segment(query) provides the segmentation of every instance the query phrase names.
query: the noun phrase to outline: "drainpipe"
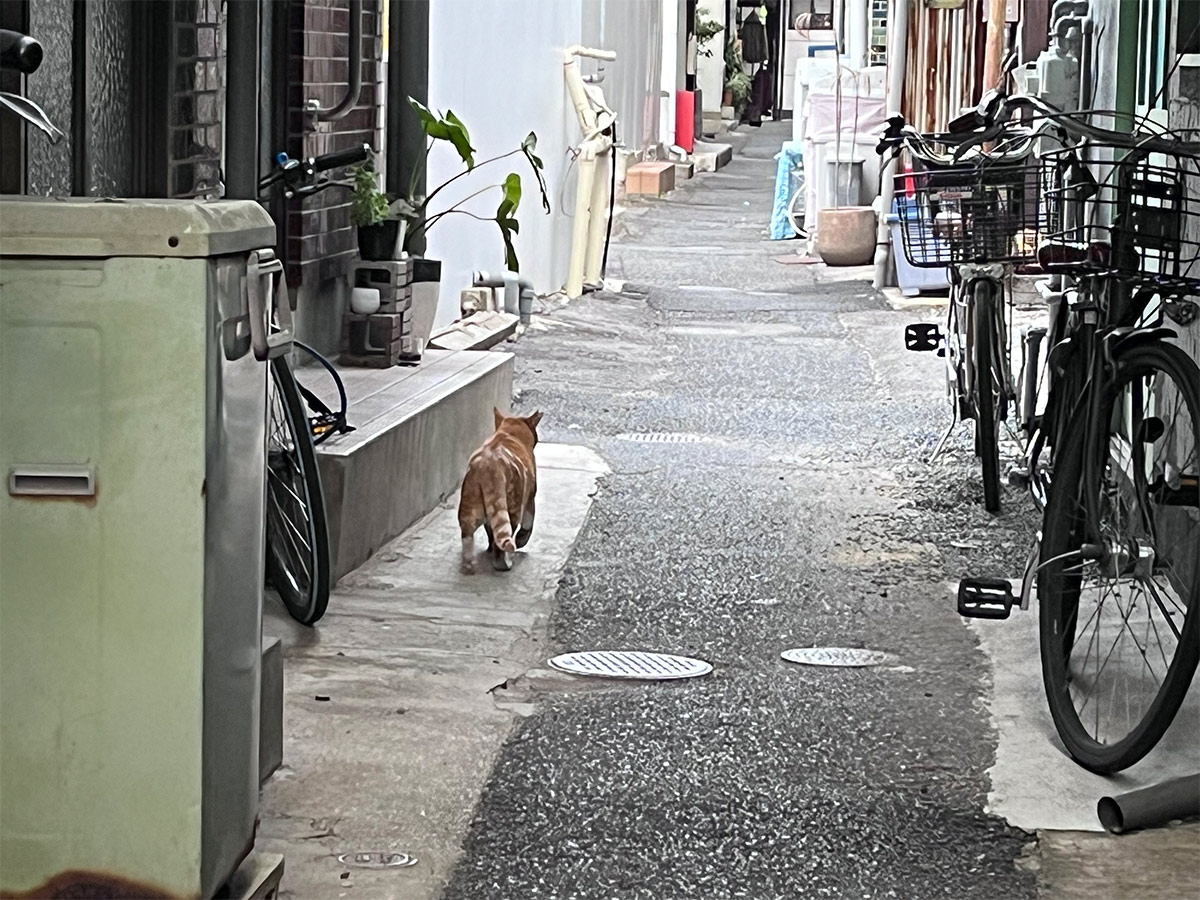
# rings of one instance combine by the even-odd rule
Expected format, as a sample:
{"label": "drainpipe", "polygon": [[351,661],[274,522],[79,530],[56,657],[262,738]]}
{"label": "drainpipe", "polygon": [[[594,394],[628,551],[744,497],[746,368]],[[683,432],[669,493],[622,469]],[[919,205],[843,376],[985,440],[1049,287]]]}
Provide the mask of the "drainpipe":
{"label": "drainpipe", "polygon": [[225,139],[226,199],[259,200],[258,177],[260,157],[259,126],[261,14],[264,8],[258,3],[238,2],[227,7],[227,57]]}
{"label": "drainpipe", "polygon": [[504,294],[504,311],[509,314],[519,314],[521,325],[530,324],[533,300],[535,295],[532,282],[509,270],[504,270],[496,275],[481,271],[474,271],[473,276],[473,287],[503,288]]}
{"label": "drainpipe", "polygon": [[[887,106],[889,113],[902,110],[907,63],[909,0],[897,0],[894,5],[894,13],[888,24],[888,73]],[[889,285],[890,241],[890,228],[887,219],[890,214],[894,195],[894,178],[896,163],[894,159],[881,170],[881,208],[879,217],[873,285],[877,290]]]}
{"label": "drainpipe", "polygon": [[363,39],[362,18],[363,0],[349,0],[349,19],[350,27],[348,60],[349,68],[349,82],[343,99],[335,106],[330,108],[323,108],[315,98],[308,99],[306,111],[318,121],[335,121],[344,118],[357,104],[360,96],[362,84],[362,47]]}
{"label": "drainpipe", "polygon": [[847,52],[850,67],[856,70],[861,69],[866,63],[869,38],[869,0],[847,0],[846,12],[847,26]]}

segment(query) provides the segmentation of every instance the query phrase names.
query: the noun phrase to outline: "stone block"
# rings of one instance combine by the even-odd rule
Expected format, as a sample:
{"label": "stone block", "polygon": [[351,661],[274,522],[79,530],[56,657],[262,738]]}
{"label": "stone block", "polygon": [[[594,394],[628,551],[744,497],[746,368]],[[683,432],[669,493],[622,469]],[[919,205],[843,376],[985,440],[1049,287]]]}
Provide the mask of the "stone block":
{"label": "stone block", "polygon": [[668,161],[640,162],[626,169],[626,195],[660,196],[670,192],[675,187],[675,164]]}

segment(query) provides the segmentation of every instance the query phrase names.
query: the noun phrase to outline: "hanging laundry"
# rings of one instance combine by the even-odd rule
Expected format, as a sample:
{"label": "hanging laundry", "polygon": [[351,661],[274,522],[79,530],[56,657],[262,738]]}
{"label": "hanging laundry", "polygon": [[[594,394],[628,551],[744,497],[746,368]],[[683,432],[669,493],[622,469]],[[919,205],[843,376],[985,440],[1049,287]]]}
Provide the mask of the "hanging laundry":
{"label": "hanging laundry", "polygon": [[747,15],[740,28],[739,37],[742,42],[743,61],[748,64],[762,63],[768,61],[768,44],[764,18],[760,17],[758,11],[753,11]]}

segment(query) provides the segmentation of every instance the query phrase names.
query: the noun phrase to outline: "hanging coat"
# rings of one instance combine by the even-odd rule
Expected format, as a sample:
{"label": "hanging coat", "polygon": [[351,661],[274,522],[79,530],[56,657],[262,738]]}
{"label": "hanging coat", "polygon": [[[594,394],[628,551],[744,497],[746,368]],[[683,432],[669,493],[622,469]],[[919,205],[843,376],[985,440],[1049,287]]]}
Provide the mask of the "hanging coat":
{"label": "hanging coat", "polygon": [[752,12],[744,19],[739,32],[739,37],[742,42],[743,61],[748,64],[756,64],[766,62],[768,58],[768,46],[766,29],[763,21],[756,12]]}

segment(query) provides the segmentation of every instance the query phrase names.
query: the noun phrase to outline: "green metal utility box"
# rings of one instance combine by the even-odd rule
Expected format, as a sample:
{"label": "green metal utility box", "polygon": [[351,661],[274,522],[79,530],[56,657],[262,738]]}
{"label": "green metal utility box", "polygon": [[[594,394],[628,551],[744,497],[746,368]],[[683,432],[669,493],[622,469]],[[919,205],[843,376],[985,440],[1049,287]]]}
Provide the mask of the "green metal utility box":
{"label": "green metal utility box", "polygon": [[0,203],[0,559],[0,893],[28,891],[71,870],[126,879],[173,896],[212,896],[253,846],[257,809],[265,448],[266,364],[258,358],[275,272],[275,225],[259,205],[245,202],[1,198]]}

